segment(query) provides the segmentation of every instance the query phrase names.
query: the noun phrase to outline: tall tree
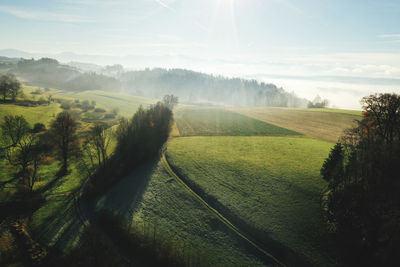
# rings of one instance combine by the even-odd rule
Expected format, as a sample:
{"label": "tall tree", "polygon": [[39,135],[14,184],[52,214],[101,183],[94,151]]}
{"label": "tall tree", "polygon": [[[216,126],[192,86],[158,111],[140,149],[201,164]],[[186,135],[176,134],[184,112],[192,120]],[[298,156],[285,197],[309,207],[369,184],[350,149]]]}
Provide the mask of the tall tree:
{"label": "tall tree", "polygon": [[169,95],[165,95],[163,98],[163,99],[162,103],[167,107],[172,110],[174,107],[174,106],[178,104],[178,97],[173,95],[173,94]]}
{"label": "tall tree", "polygon": [[[400,266],[400,261],[398,257],[400,253],[400,164],[400,96],[395,94],[380,94],[363,98],[363,118],[358,122],[358,126],[348,130],[341,140],[341,144],[337,144],[332,150],[321,170],[322,177],[329,182],[326,205],[327,219],[333,230],[340,236],[345,237],[342,245],[349,253],[349,259],[356,259],[352,264],[383,266]],[[361,263],[361,259],[366,261]]]}
{"label": "tall tree", "polygon": [[3,100],[4,102],[6,98],[9,94],[9,87],[7,81],[7,76],[5,75],[1,75],[0,78],[0,92],[3,98]]}
{"label": "tall tree", "polygon": [[63,164],[62,169],[65,173],[68,169],[68,159],[73,147],[72,144],[76,139],[76,135],[77,125],[76,120],[72,117],[70,113],[65,111],[58,114],[56,118],[51,124],[51,131],[53,138],[54,142],[58,148]]}
{"label": "tall tree", "polygon": [[14,102],[21,90],[21,85],[20,83],[13,74],[7,74],[5,75],[0,76],[0,93],[1,93],[3,97],[3,102],[7,98],[5,97],[10,96]]}
{"label": "tall tree", "polygon": [[10,82],[9,80],[10,90],[10,95],[12,99],[12,101],[15,101],[17,96],[21,93],[21,84],[16,78],[13,74],[11,77],[10,75]]}

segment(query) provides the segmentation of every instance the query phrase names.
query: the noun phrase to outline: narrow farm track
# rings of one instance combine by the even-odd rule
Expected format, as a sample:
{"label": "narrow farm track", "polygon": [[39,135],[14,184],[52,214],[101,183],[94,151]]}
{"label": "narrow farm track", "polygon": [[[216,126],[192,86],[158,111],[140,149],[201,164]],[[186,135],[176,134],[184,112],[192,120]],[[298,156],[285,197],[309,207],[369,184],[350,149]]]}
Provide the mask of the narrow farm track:
{"label": "narrow farm track", "polygon": [[208,209],[212,213],[223,223],[240,237],[246,241],[257,250],[263,254],[269,262],[271,262],[279,266],[285,266],[285,265],[265,250],[248,236],[242,232],[233,224],[226,218],[220,213],[210,205],[201,197],[195,192],[173,171],[166,158],[165,154],[164,152],[161,158],[164,166],[168,173],[180,184],[196,199]]}
{"label": "narrow farm track", "polygon": [[58,197],[67,196],[71,194],[75,193],[75,191],[65,191],[67,192],[62,192],[53,194],[49,194],[45,196],[46,200],[51,199],[55,197]]}

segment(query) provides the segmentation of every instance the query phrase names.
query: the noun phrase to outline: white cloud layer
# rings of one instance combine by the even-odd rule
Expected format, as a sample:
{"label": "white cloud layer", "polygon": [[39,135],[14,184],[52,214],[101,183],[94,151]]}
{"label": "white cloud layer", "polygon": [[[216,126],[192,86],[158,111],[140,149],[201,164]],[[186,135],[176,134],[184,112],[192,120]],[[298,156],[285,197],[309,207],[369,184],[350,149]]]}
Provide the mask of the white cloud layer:
{"label": "white cloud layer", "polygon": [[16,17],[19,18],[31,20],[48,21],[64,22],[71,23],[81,23],[94,22],[95,20],[91,18],[79,16],[71,14],[64,13],[50,12],[31,10],[8,6],[0,6],[0,12],[7,13]]}

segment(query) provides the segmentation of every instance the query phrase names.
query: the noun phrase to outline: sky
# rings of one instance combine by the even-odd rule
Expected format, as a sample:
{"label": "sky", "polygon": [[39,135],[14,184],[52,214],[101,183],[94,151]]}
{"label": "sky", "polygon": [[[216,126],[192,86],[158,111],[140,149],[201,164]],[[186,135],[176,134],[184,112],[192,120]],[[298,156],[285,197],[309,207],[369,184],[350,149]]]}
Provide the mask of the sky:
{"label": "sky", "polygon": [[311,99],[317,95],[328,98],[334,107],[360,109],[360,97],[376,92],[400,92],[400,0],[200,0],[55,0],[51,1],[45,0],[0,0],[0,49],[16,49],[39,54],[50,54],[56,57],[71,55],[71,60],[82,59],[86,62],[101,64],[119,63],[129,68],[142,69],[147,67],[187,68],[193,70],[222,75],[257,79],[261,81],[272,82],[297,95]]}

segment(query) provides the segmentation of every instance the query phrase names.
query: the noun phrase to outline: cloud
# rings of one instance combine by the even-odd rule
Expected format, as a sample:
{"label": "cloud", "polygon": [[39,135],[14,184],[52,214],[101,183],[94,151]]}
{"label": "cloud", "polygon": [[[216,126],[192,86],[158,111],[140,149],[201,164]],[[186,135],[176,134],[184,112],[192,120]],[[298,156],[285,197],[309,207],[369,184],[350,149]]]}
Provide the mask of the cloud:
{"label": "cloud", "polygon": [[400,39],[400,34],[384,34],[380,35],[377,37],[382,38],[389,39],[387,38],[394,39]]}
{"label": "cloud", "polygon": [[94,20],[90,18],[69,14],[63,13],[47,12],[31,10],[23,9],[15,7],[8,6],[4,6],[0,5],[0,12],[7,13],[14,16],[18,18],[32,20],[46,21],[65,22],[71,23],[94,22]]}
{"label": "cloud", "polygon": [[175,12],[177,11],[162,1],[160,0],[154,0],[154,1],[163,7],[173,12]]}
{"label": "cloud", "polygon": [[400,34],[384,34],[377,36],[382,39],[385,39],[385,42],[390,43],[400,43]]}

